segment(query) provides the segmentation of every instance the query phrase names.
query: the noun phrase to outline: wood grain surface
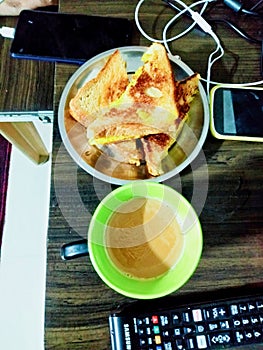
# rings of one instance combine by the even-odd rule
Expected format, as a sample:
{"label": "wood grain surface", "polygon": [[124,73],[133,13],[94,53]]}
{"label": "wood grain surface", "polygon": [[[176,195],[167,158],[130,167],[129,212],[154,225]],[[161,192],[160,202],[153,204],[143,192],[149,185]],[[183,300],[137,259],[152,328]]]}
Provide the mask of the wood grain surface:
{"label": "wood grain surface", "polygon": [[[12,41],[11,39],[5,39],[0,36],[0,53],[1,57],[0,66],[0,92],[0,111],[28,111],[53,110],[54,80],[54,63],[11,58],[9,53]],[[16,17],[0,17],[0,27],[4,26],[15,27],[17,19]]]}
{"label": "wood grain surface", "polygon": [[[219,290],[222,288],[240,286],[262,282],[263,250],[263,145],[259,143],[215,140],[209,133],[201,153],[194,162],[175,178],[164,183],[180,191],[189,200],[200,215],[204,238],[203,254],[197,270],[190,279],[176,294]],[[108,322],[109,313],[117,304],[131,300],[116,293],[103,283],[94,270],[88,257],[84,257],[66,262],[60,259],[60,249],[62,244],[85,237],[91,216],[101,199],[115,187],[95,179],[77,166],[66,151],[60,137],[57,124],[55,122],[53,160],[48,247],[45,331],[45,345],[47,350],[110,349],[110,340]],[[217,23],[214,27],[224,46],[226,53],[223,59],[217,62],[213,70],[212,79],[222,82],[233,82],[237,83],[260,80],[260,46],[246,41],[238,36],[227,26]],[[192,33],[171,45],[174,53],[180,55],[183,61],[204,77],[206,73],[208,54],[216,47],[211,38],[195,29]],[[136,1],[78,1],[60,0],[60,11],[64,12],[123,17],[133,20]],[[163,1],[147,1],[141,10],[141,22],[147,32],[159,37],[164,24],[175,14],[172,10],[164,6]],[[262,37],[262,27],[258,21],[249,17],[240,17],[219,3],[208,7],[207,18],[227,18],[240,25],[253,36]],[[61,93],[66,83],[79,66],[57,63],[55,73],[55,110],[57,110]],[[150,45],[134,28],[133,45]],[[179,29],[189,23],[187,18],[178,24]]]}

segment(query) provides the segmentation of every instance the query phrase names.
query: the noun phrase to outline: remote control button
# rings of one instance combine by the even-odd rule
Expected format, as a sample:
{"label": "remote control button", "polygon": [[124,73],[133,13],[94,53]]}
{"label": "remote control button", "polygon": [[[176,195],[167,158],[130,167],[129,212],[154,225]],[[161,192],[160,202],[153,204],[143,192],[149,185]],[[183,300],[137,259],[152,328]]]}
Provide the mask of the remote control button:
{"label": "remote control button", "polygon": [[190,334],[195,332],[195,327],[193,326],[187,326],[189,327],[185,327],[183,328],[183,332],[186,336],[186,334]]}
{"label": "remote control button", "polygon": [[260,319],[257,315],[253,315],[252,317],[251,315],[251,323],[252,325],[256,325],[260,324]]}
{"label": "remote control button", "polygon": [[209,320],[215,320],[225,318],[227,317],[227,312],[226,307],[222,306],[218,306],[220,307],[215,307],[211,309],[207,309],[205,315],[206,313],[206,318]]}
{"label": "remote control button", "polygon": [[247,304],[241,303],[243,304],[239,304],[239,307],[240,313],[247,313],[248,312],[248,308]]}
{"label": "remote control button", "polygon": [[230,328],[229,321],[227,320],[223,320],[225,321],[220,321],[219,323],[220,329],[224,330],[225,329],[229,329]]}
{"label": "remote control button", "polygon": [[205,335],[198,335],[196,338],[197,344],[197,348],[200,349],[206,349],[208,347],[207,340]]}
{"label": "remote control button", "polygon": [[157,315],[153,315],[151,319],[153,324],[158,324],[159,322],[158,316]]}
{"label": "remote control button", "polygon": [[263,330],[257,329],[255,329],[254,332],[254,337],[257,342],[259,341],[263,341]]}
{"label": "remote control button", "polygon": [[253,334],[253,330],[246,330],[244,333],[246,342],[250,342],[249,343],[253,341],[254,336]]}
{"label": "remote control button", "polygon": [[218,330],[219,328],[219,323],[215,322],[210,322],[208,325],[208,329],[211,331]]}
{"label": "remote control button", "polygon": [[243,332],[239,331],[236,331],[235,334],[235,340],[238,344],[242,344],[245,343],[245,338]]}
{"label": "remote control button", "polygon": [[249,301],[248,306],[248,308],[249,312],[253,312],[252,313],[256,311],[257,307],[256,309],[256,304],[254,303],[250,303]]}
{"label": "remote control button", "polygon": [[196,327],[196,329],[197,333],[201,333],[205,332],[205,330],[206,328],[204,323],[199,323]]}
{"label": "remote control button", "polygon": [[160,322],[163,327],[168,325],[169,323],[169,317],[166,315],[160,315],[159,319],[160,317]]}
{"label": "remote control button", "polygon": [[143,324],[143,320],[138,318],[137,317],[137,322],[136,322],[138,326],[142,325]]}
{"label": "remote control button", "polygon": [[239,310],[238,305],[234,304],[230,305],[230,311],[231,315],[233,315],[234,316],[239,314]]}
{"label": "remote control button", "polygon": [[155,325],[153,328],[153,333],[155,334],[159,334],[160,333],[160,329],[159,326]]}
{"label": "remote control button", "polygon": [[179,327],[175,327],[177,328],[174,328],[174,335],[177,337],[181,336],[183,333],[183,329]]}
{"label": "remote control button", "polygon": [[152,338],[148,337],[150,338],[147,338],[147,342],[149,346],[153,344],[153,342]]}
{"label": "remote control button", "polygon": [[173,325],[179,325],[180,323],[180,314],[178,313],[173,313],[172,316],[172,321]]}
{"label": "remote control button", "polygon": [[140,346],[142,347],[146,346],[146,340],[144,339],[140,339]]}
{"label": "remote control button", "polygon": [[196,343],[195,338],[187,338],[186,341],[186,348],[187,350],[190,349],[188,350],[192,349],[196,349],[196,345],[197,347]]}
{"label": "remote control button", "polygon": [[138,333],[139,335],[143,335],[145,332],[145,330],[140,328],[139,330],[138,328]]}
{"label": "remote control button", "polygon": [[250,325],[250,318],[248,317],[242,317],[242,323],[245,327],[246,326]]}
{"label": "remote control button", "polygon": [[233,318],[233,324],[235,328],[237,328],[241,326],[242,322],[240,318]]}
{"label": "remote control button", "polygon": [[150,323],[150,318],[149,317],[145,317],[143,320],[143,321],[145,325],[149,325]]}
{"label": "remote control button", "polygon": [[172,343],[170,342],[164,342],[163,346],[164,344],[164,349],[167,350],[173,350],[172,345]]}
{"label": "remote control button", "polygon": [[182,318],[184,322],[189,323],[192,321],[192,317],[190,312],[187,311],[182,313]]}
{"label": "remote control button", "polygon": [[181,339],[176,339],[175,342],[175,347],[176,345],[175,349],[178,350],[183,350],[184,348],[184,343],[182,339],[180,338]]}
{"label": "remote control button", "polygon": [[163,337],[166,338],[170,337],[171,336],[170,332],[171,334],[170,330],[163,330],[162,333]]}
{"label": "remote control button", "polygon": [[257,301],[256,304],[258,311],[261,311],[259,312],[263,311],[263,302],[261,301]]}
{"label": "remote control button", "polygon": [[194,322],[199,322],[203,321],[203,319],[202,310],[200,309],[195,309],[191,311],[193,312],[192,313]]}
{"label": "remote control button", "polygon": [[212,335],[211,338],[211,344],[215,345],[218,344],[224,345],[229,344],[230,344],[231,340],[231,337],[229,332],[223,332],[221,333],[217,333]]}
{"label": "remote control button", "polygon": [[160,335],[156,335],[154,339],[154,340],[157,345],[161,344],[161,339]]}

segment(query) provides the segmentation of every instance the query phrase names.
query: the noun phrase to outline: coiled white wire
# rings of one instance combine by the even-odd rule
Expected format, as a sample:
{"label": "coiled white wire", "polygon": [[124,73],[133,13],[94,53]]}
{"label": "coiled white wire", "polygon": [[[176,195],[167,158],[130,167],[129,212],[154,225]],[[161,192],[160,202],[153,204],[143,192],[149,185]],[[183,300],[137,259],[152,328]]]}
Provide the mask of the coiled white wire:
{"label": "coiled white wire", "polygon": [[[177,40],[192,30],[196,25],[200,26],[203,30],[211,36],[215,42],[217,48],[209,55],[207,65],[207,74],[206,79],[202,77],[200,79],[206,82],[207,98],[209,99],[210,88],[210,84],[222,84],[219,82],[211,81],[211,72],[213,64],[218,60],[224,55],[224,50],[218,37],[213,31],[209,24],[203,19],[202,15],[206,9],[207,5],[212,2],[217,0],[201,0],[194,3],[188,6],[183,1],[179,0],[175,0],[183,9],[176,14],[165,26],[162,33],[162,39],[153,38],[146,33],[143,29],[140,23],[139,18],[139,12],[141,7],[145,0],[140,0],[137,5],[135,9],[135,22],[137,27],[143,36],[148,40],[152,42],[158,42],[164,44],[167,51],[171,56],[172,54],[170,51],[168,43]],[[175,36],[167,39],[167,32],[171,25],[181,17],[184,13],[189,12],[193,20],[193,22],[186,30]],[[263,84],[263,80],[254,82],[237,84],[233,84],[236,86],[250,86]],[[192,8],[203,5],[200,12],[194,12]]]}
{"label": "coiled white wire", "polygon": [[[183,10],[176,15],[168,22],[164,28],[163,33],[163,43],[165,46],[167,51],[171,54],[171,53],[167,44],[168,40],[167,39],[167,32],[170,26],[185,13],[188,12],[188,7],[186,6]],[[193,29],[197,23],[198,22],[194,21],[193,22],[187,29],[176,36],[170,39],[168,41],[177,40],[185,35]],[[203,3],[204,4],[200,12],[200,15],[202,15],[205,10],[207,6],[209,1],[205,0],[201,1],[199,1],[189,6],[189,9],[193,8],[195,6],[199,5]],[[212,1],[216,1],[214,0],[209,0]]]}

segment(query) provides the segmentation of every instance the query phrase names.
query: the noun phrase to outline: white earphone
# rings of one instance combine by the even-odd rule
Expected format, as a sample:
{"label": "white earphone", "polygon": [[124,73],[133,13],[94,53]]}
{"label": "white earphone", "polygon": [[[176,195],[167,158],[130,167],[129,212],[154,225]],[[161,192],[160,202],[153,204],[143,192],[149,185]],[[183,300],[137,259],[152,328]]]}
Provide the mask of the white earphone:
{"label": "white earphone", "polygon": [[[153,38],[146,33],[143,29],[140,23],[139,18],[139,12],[141,7],[145,0],[140,0],[136,6],[135,11],[135,22],[138,29],[144,37],[148,40],[152,42],[157,42],[162,43],[165,47],[168,53],[168,55],[173,56],[169,48],[168,43],[176,40],[185,35],[189,32],[197,25],[205,32],[211,36],[215,42],[217,48],[209,55],[207,65],[207,74],[206,78],[202,78],[200,79],[206,82],[207,96],[209,100],[210,88],[210,84],[220,84],[220,82],[211,81],[211,70],[214,63],[221,58],[224,54],[224,50],[218,37],[214,32],[209,24],[202,16],[208,4],[217,0],[201,0],[194,3],[188,6],[183,1],[179,0],[174,0],[174,2],[178,3],[182,8],[165,26],[162,33],[162,39]],[[189,14],[193,20],[193,23],[183,32],[172,38],[167,38],[167,32],[171,25],[183,15],[186,13]],[[243,86],[250,86],[263,84],[263,80],[255,82],[238,84],[235,84],[236,87],[238,85]],[[195,7],[204,4],[200,12],[201,13],[191,10]]]}

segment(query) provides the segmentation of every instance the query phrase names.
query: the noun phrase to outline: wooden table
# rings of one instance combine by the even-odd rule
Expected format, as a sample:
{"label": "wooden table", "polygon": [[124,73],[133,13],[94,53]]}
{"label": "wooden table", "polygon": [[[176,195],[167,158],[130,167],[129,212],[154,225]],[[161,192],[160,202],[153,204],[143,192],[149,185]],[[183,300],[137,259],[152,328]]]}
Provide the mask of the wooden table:
{"label": "wooden table", "polygon": [[[204,159],[199,156],[194,166],[190,166],[180,174],[182,193],[190,202],[193,195],[193,173],[197,192],[196,203],[198,207],[198,196],[203,197],[203,182],[207,180],[206,171],[208,169],[208,190],[206,199],[200,215],[204,238],[204,244],[202,258],[196,271],[190,280],[175,295],[181,295],[194,292],[216,291],[223,288],[241,286],[262,282],[263,250],[263,144],[255,143],[216,140],[209,133],[203,148]],[[45,335],[46,349],[66,350],[85,349],[110,349],[108,318],[109,313],[117,304],[131,300],[114,292],[103,283],[94,270],[88,258],[81,258],[68,262],[62,261],[60,257],[61,245],[85,236],[91,215],[99,202],[98,196],[94,188],[94,179],[74,163],[62,144],[57,125],[55,123],[54,134],[53,171],[51,191],[47,275]],[[214,65],[212,80],[224,82],[244,82],[260,80],[260,45],[249,43],[238,36],[225,25],[218,24],[214,27],[226,50],[225,57]],[[215,48],[212,39],[196,30],[172,45],[173,51],[181,56],[182,60],[205,77],[208,53]],[[105,15],[125,17],[133,20],[136,1],[78,1],[60,0],[60,12],[85,13],[91,15]],[[146,31],[153,35],[158,35],[163,25],[174,13],[160,2],[147,1],[141,11],[141,20]],[[241,18],[222,5],[210,5],[207,15],[210,18],[228,18],[240,25],[252,35],[259,35],[263,24],[251,17]],[[55,74],[55,109],[57,109],[61,93],[67,81],[79,66],[57,64]],[[148,41],[141,36],[136,29],[133,36],[133,45],[149,45]],[[101,190],[107,192],[111,186],[100,182]],[[173,179],[165,182],[174,187]]]}
{"label": "wooden table", "polygon": [[[0,72],[1,79],[0,86],[1,90],[0,99],[0,111],[8,111],[17,112],[30,111],[53,110],[54,79],[54,64],[49,62],[26,60],[20,60],[11,58],[9,53],[12,41],[9,39],[5,39],[0,36],[0,53],[1,57],[0,66],[1,71]],[[17,17],[0,17],[0,27],[4,26],[15,27],[17,21]]]}
{"label": "wooden table", "polygon": [[[50,157],[32,121],[24,122],[22,116],[28,112],[50,111],[52,115],[53,105],[54,77],[54,64],[46,62],[42,62],[27,60],[20,60],[11,58],[9,53],[12,40],[0,37],[0,73],[1,77],[0,88],[0,133],[4,135],[11,143],[15,145],[33,161],[38,164],[46,161]],[[4,26],[13,27],[16,25],[17,17],[0,17],[0,27]],[[20,120],[17,123],[13,117],[12,122],[4,122],[5,113],[12,115],[19,116]]]}

